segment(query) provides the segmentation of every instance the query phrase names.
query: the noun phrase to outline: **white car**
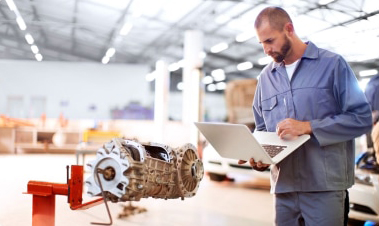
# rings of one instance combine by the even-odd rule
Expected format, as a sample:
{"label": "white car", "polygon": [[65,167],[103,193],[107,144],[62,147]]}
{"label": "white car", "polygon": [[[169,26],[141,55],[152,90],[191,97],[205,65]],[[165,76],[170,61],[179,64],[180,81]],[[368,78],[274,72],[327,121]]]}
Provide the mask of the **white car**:
{"label": "white car", "polygon": [[349,189],[349,203],[350,207],[349,218],[354,220],[363,221],[371,221],[379,223],[379,174],[372,173],[371,171],[361,169],[357,169],[355,175],[355,185]]}
{"label": "white car", "polygon": [[208,143],[203,150],[203,155],[202,159],[204,167],[205,172],[209,175],[210,179],[214,181],[222,181],[227,179],[231,179],[238,175],[250,176],[253,178],[257,178],[266,180],[269,185],[270,175],[269,169],[263,172],[260,172],[252,169],[252,168],[248,163],[242,164],[243,165],[238,164],[238,160],[223,158],[218,154],[212,146]]}

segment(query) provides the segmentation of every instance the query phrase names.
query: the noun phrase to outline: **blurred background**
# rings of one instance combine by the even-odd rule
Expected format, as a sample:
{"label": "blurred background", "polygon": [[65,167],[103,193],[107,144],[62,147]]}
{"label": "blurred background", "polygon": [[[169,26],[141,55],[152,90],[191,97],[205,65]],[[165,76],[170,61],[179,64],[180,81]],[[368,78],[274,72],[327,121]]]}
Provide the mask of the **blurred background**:
{"label": "blurred background", "polygon": [[[272,60],[264,54],[254,32],[254,21],[258,13],[267,6],[281,6],[291,14],[296,32],[302,40],[314,42],[317,46],[336,52],[343,56],[352,68],[363,92],[370,79],[378,76],[379,60],[379,0],[193,0],[189,1],[165,0],[0,0],[0,167],[1,173],[16,168],[15,174],[5,173],[9,186],[1,186],[0,190],[4,197],[17,197],[14,205],[9,202],[0,204],[0,226],[13,225],[31,225],[31,200],[20,193],[25,192],[27,182],[32,179],[48,180],[61,178],[65,181],[64,170],[59,164],[85,164],[104,143],[115,137],[135,139],[141,142],[159,142],[174,148],[190,142],[196,146],[198,157],[203,160],[206,175],[199,194],[208,194],[214,191],[225,199],[210,199],[207,205],[213,206],[216,200],[224,203],[222,209],[211,209],[209,217],[203,216],[200,221],[194,220],[199,212],[194,215],[192,208],[201,208],[193,196],[193,207],[183,210],[192,222],[201,225],[238,225],[272,225],[272,196],[269,193],[269,172],[256,173],[247,165],[240,166],[234,161],[221,159],[193,126],[194,121],[227,122],[245,124],[254,129],[254,121],[251,108],[257,80],[261,70]],[[354,213],[351,224],[372,225],[379,221],[379,183],[377,174],[370,172],[359,173],[357,182],[362,182],[350,206]],[[234,198],[248,200],[249,196],[267,203],[266,212],[259,214],[252,203],[246,202],[242,208],[255,209],[250,212],[235,212],[235,204],[226,204]],[[163,225],[163,221],[151,221],[154,215],[136,220],[133,225]],[[356,140],[357,156],[367,151],[366,137],[362,136]],[[96,213],[91,216],[85,214],[73,219],[79,225],[95,217]],[[39,175],[54,170],[54,176],[63,172],[63,177],[43,177]],[[33,168],[37,170],[27,175],[19,172]],[[13,213],[19,213],[20,218],[9,219]],[[181,221],[174,221],[172,225],[186,225]],[[20,208],[20,202],[29,204]],[[21,217],[30,217],[20,223]],[[60,210],[68,207],[60,204]]]}

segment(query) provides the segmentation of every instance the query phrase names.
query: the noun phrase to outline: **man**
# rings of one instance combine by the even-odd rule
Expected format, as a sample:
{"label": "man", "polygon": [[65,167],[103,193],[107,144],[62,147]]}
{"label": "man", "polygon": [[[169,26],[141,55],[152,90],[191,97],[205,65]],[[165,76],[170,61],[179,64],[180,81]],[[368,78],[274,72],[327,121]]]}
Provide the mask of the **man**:
{"label": "man", "polygon": [[[373,120],[373,124],[375,125],[378,120],[379,114],[379,76],[375,76],[371,78],[366,87],[365,92],[366,97],[371,107]],[[373,143],[373,139],[371,136],[371,131],[366,134],[367,142],[367,147],[369,148],[373,148],[376,152],[375,146]],[[375,135],[375,140],[378,140],[377,136],[378,134],[376,130],[376,132],[372,134]],[[376,146],[378,145],[377,143]]]}
{"label": "man", "polygon": [[[303,134],[311,134],[311,139],[278,164],[271,166],[271,191],[274,195],[275,201],[275,224],[287,226],[305,225],[314,226],[336,226],[346,224],[346,218],[348,209],[347,190],[354,182],[354,138],[369,131],[371,127],[371,113],[370,108],[362,91],[360,90],[353,72],[344,59],[339,55],[317,47],[311,42],[302,42],[296,34],[291,20],[287,12],[280,8],[270,7],[263,10],[257,17],[255,25],[258,40],[262,45],[265,53],[273,58],[274,62],[267,65],[262,71],[260,75],[253,105],[254,116],[257,130],[275,132],[283,139],[292,139]],[[250,159],[250,165],[257,170],[265,170],[269,165],[263,164]]]}
{"label": "man", "polygon": [[375,112],[379,112],[379,76],[375,76],[371,78],[367,85],[365,90],[365,94],[370,105],[373,113]]}

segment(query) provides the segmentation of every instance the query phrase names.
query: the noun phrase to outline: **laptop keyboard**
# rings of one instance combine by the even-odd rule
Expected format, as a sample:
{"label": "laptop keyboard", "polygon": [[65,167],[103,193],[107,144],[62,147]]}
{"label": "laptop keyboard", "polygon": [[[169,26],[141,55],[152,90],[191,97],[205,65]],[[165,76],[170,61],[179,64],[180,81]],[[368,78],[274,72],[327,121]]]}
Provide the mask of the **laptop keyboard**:
{"label": "laptop keyboard", "polygon": [[262,146],[272,159],[274,157],[286,148],[287,146],[276,145],[272,145],[262,144]]}

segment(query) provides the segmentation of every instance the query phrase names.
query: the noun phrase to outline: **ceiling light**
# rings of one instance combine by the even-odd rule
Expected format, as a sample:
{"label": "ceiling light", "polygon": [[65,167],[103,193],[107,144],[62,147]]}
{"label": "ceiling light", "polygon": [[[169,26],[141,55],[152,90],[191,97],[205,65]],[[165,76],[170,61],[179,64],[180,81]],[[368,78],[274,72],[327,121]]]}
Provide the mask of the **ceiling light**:
{"label": "ceiling light", "polygon": [[145,77],[146,81],[150,82],[155,80],[155,71],[154,71],[150,73],[148,73]]}
{"label": "ceiling light", "polygon": [[26,25],[22,17],[21,16],[17,16],[16,21],[20,29],[20,30],[24,31],[26,29]]}
{"label": "ceiling light", "polygon": [[183,90],[184,84],[183,82],[179,82],[177,85],[177,89],[179,90]]}
{"label": "ceiling light", "polygon": [[17,8],[13,0],[6,0],[6,4],[7,3],[9,8],[11,11],[15,11]]}
{"label": "ceiling light", "polygon": [[223,42],[221,43],[220,43],[212,47],[211,47],[210,51],[213,53],[217,53],[222,51],[228,48],[228,44],[224,42]]}
{"label": "ceiling light", "polygon": [[210,84],[207,86],[207,90],[211,92],[216,91],[216,85],[214,84]]}
{"label": "ceiling light", "polygon": [[177,62],[179,67],[183,68],[184,66],[184,64],[185,62],[183,58],[182,60],[180,60]]}
{"label": "ceiling light", "polygon": [[169,65],[168,68],[168,69],[170,72],[178,70],[180,67],[181,66],[177,63],[173,63]]}
{"label": "ceiling light", "polygon": [[31,49],[34,54],[38,54],[39,50],[37,46],[36,45],[32,45],[31,48]]}
{"label": "ceiling light", "polygon": [[106,56],[105,55],[102,59],[102,63],[105,64],[106,64],[110,61],[110,57]]}
{"label": "ceiling light", "polygon": [[218,81],[222,81],[225,80],[225,74],[224,70],[220,69],[215,69],[217,70],[213,70],[211,73],[211,74],[216,82]]}
{"label": "ceiling light", "polygon": [[220,82],[216,84],[216,89],[219,90],[225,90],[226,86],[226,83],[224,82]]}
{"label": "ceiling light", "polygon": [[378,74],[378,70],[374,69],[369,69],[371,70],[364,70],[359,72],[359,75],[362,77],[372,76]]}
{"label": "ceiling light", "polygon": [[258,61],[258,64],[261,65],[265,65],[269,64],[272,60],[273,59],[269,56],[265,56],[267,57],[260,58]]}
{"label": "ceiling light", "polygon": [[129,23],[125,23],[121,29],[119,34],[124,36],[128,34],[132,28],[133,26],[133,25]]}
{"label": "ceiling light", "polygon": [[37,61],[42,61],[43,57],[42,55],[38,53],[39,54],[35,54],[35,57]]}
{"label": "ceiling light", "polygon": [[115,48],[109,48],[106,53],[106,55],[109,59],[110,58],[115,54]]}
{"label": "ceiling light", "polygon": [[34,43],[34,40],[32,36],[28,33],[26,35],[25,33],[25,38],[28,44],[30,44],[30,45]]}
{"label": "ceiling light", "polygon": [[321,0],[317,3],[320,5],[326,5],[331,3],[335,1],[336,0]]}
{"label": "ceiling light", "polygon": [[213,77],[208,75],[206,76],[202,79],[203,84],[204,83],[205,84],[209,84],[213,82]]}
{"label": "ceiling light", "polygon": [[238,35],[237,35],[235,40],[238,42],[243,42],[247,41],[255,36],[255,32],[253,31],[248,31],[250,32],[245,32]]}
{"label": "ceiling light", "polygon": [[250,62],[244,62],[239,64],[238,63],[237,68],[240,72],[241,71],[247,70],[253,68],[253,64]]}

